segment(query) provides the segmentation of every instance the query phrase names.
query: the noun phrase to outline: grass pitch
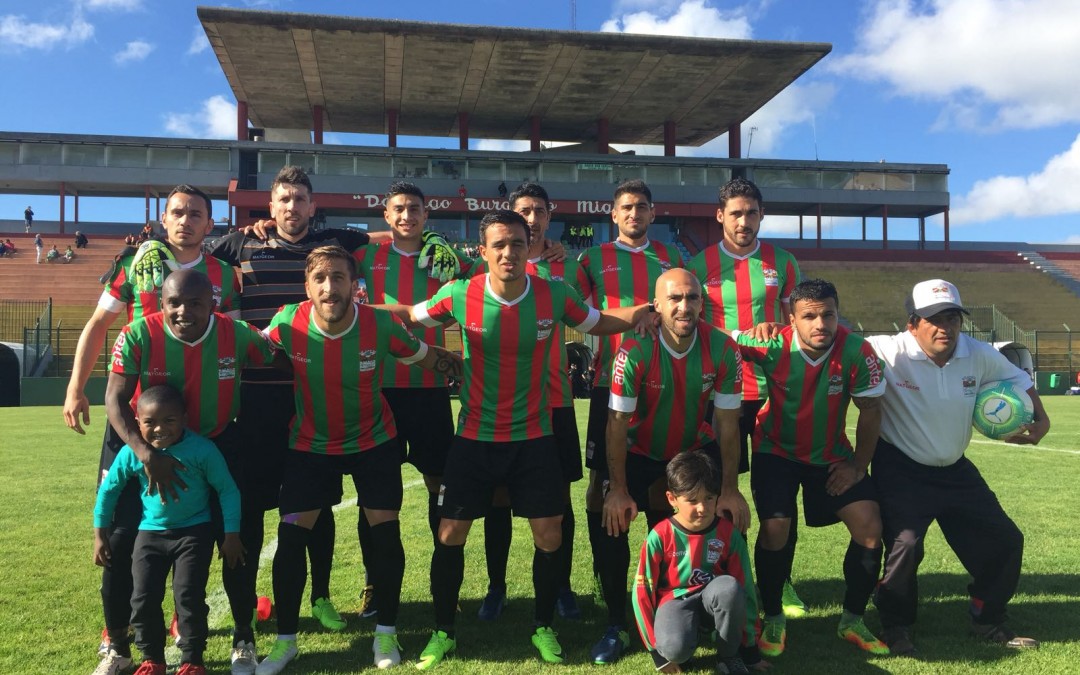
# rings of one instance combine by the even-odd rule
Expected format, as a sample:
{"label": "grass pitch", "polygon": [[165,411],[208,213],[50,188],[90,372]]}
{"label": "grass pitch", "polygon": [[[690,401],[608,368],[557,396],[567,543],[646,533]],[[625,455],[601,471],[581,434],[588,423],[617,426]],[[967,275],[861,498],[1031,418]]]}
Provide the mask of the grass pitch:
{"label": "grass pitch", "polygon": [[[967,575],[935,527],[928,534],[920,578],[922,600],[916,637],[920,658],[870,657],[834,637],[842,596],[841,564],[847,538],[843,527],[801,528],[794,573],[797,590],[812,608],[808,617],[788,622],[788,653],[773,661],[774,673],[1080,673],[1077,609],[1080,605],[1080,489],[1080,397],[1055,397],[1044,400],[1054,426],[1038,448],[1010,446],[976,437],[968,453],[1026,536],[1024,574],[1010,613],[1012,626],[1043,641],[1041,650],[1017,654],[967,638]],[[95,653],[102,625],[98,570],[92,563],[92,507],[104,409],[95,407],[88,436],[77,436],[63,426],[60,407],[0,409],[0,673],[91,673],[97,662]],[[580,622],[555,621],[568,661],[559,667],[541,664],[530,644],[532,547],[526,521],[516,520],[508,577],[510,602],[500,621],[488,624],[475,618],[486,587],[482,522],[476,523],[466,549],[466,575],[458,624],[459,655],[434,671],[443,674],[608,673],[651,673],[653,664],[633,634],[634,650],[617,665],[601,667],[588,664],[588,649],[604,630],[605,611],[592,596],[591,561],[583,515],[584,482],[574,484],[578,519],[573,582],[586,617]],[[371,669],[371,622],[356,615],[361,575],[355,532],[356,510],[349,492],[336,512],[338,543],[331,587],[335,603],[350,624],[342,633],[327,633],[310,617],[301,619],[300,656],[285,672],[295,674],[339,674]],[[398,628],[407,659],[415,659],[425,643],[433,620],[427,579],[431,544],[426,522],[426,496],[420,476],[406,465],[402,532],[408,562]],[[211,636],[206,657],[210,672],[227,673],[230,621],[216,561],[209,586]],[[270,565],[276,533],[276,514],[269,513],[259,581],[260,593],[270,595]],[[258,625],[259,656],[267,652],[276,631],[272,620]],[[714,657],[710,648],[698,648],[698,672],[711,672]],[[643,517],[632,528],[633,559],[644,535]],[[578,402],[578,422],[584,427],[587,402]],[[866,614],[869,626],[879,627],[874,608]]]}

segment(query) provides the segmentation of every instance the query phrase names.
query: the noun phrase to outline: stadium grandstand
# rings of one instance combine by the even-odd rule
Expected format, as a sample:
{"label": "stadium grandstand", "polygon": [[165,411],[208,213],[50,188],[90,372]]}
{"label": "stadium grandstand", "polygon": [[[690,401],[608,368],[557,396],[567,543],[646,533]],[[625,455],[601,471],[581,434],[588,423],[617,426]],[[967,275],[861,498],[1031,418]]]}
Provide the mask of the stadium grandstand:
{"label": "stadium grandstand", "polygon": [[[687,258],[721,239],[715,217],[717,187],[738,175],[754,181],[764,193],[768,215],[798,219],[798,239],[770,239],[795,253],[805,276],[823,276],[838,285],[845,321],[865,332],[895,331],[903,327],[903,298],[915,281],[940,275],[957,283],[974,312],[968,330],[987,341],[1023,343],[1034,355],[1041,391],[1054,391],[1075,380],[1080,358],[1074,355],[1073,330],[1080,330],[1080,246],[956,242],[950,238],[947,165],[745,158],[741,124],[829,53],[830,44],[691,38],[456,25],[202,7],[196,12],[238,104],[235,140],[0,132],[0,192],[59,201],[59,219],[34,221],[34,232],[62,250],[78,228],[92,240],[71,265],[35,264],[34,245],[21,220],[0,220],[0,239],[11,237],[19,253],[0,260],[0,341],[18,344],[35,341],[22,362],[22,375],[45,375],[35,402],[60,402],[76,340],[101,291],[97,280],[123,245],[123,237],[158,219],[168,190],[181,182],[197,186],[228,206],[217,222],[243,226],[268,215],[269,185],[280,167],[297,164],[310,172],[319,206],[315,226],[383,230],[381,194],[394,179],[414,180],[426,191],[431,215],[426,226],[457,242],[472,242],[482,213],[503,204],[499,188],[530,180],[542,182],[555,200],[549,236],[557,240],[574,226],[591,225],[595,244],[615,238],[609,209],[614,185],[626,179],[643,178],[653,191],[657,217],[649,237],[675,243]],[[115,223],[87,222],[79,218],[80,200],[126,198]],[[823,224],[832,218],[861,218],[863,237],[855,241],[823,238]],[[699,146],[727,133],[728,157],[676,156],[676,146]],[[380,146],[325,144],[327,132],[375,134],[386,139]],[[398,136],[459,139],[458,149],[399,147]],[[528,150],[500,151],[470,149],[473,137],[518,142]],[[663,155],[615,151],[613,144],[659,146]],[[943,239],[928,240],[926,220],[941,217]],[[899,218],[915,240],[889,239]],[[283,89],[308,93],[284,102],[276,94]],[[269,42],[282,47],[271,51],[259,48]]]}

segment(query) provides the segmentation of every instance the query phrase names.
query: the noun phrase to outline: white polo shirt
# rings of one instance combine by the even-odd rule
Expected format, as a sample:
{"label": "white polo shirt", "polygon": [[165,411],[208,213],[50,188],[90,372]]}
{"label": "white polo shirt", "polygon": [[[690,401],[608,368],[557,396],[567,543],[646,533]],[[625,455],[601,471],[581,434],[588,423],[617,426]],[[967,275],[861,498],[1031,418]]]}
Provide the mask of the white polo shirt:
{"label": "white polo shirt", "polygon": [[906,331],[891,336],[871,336],[867,339],[884,363],[887,386],[882,402],[881,438],[901,450],[914,461],[931,466],[949,466],[963,457],[972,435],[972,419],[977,392],[983,383],[1006,380],[1025,391],[1031,387],[1031,378],[1023,371],[1015,367],[991,345],[961,334],[952,358],[941,368],[926,355],[910,332]]}

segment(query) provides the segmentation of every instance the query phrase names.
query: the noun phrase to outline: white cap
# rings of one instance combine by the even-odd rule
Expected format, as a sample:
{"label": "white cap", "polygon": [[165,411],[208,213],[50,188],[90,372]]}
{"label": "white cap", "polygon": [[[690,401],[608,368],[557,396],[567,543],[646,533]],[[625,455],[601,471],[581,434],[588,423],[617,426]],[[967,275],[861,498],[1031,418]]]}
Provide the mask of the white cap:
{"label": "white cap", "polygon": [[951,283],[941,279],[933,279],[917,283],[913,288],[911,295],[906,302],[906,307],[908,314],[915,314],[922,318],[928,318],[947,310],[958,310],[966,314],[969,313],[963,308],[958,289]]}

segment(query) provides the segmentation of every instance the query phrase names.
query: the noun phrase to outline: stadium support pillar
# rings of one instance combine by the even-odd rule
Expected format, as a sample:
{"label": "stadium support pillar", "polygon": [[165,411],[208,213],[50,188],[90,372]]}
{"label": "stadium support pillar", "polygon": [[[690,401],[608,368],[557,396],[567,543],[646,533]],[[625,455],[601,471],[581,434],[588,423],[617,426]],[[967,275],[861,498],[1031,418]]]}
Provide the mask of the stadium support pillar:
{"label": "stadium support pillar", "polygon": [[74,206],[74,223],[78,226],[79,220],[79,193],[76,191],[73,196]]}
{"label": "stadium support pillar", "polygon": [[949,210],[947,206],[943,212],[944,240],[944,250],[949,251],[950,247]]}
{"label": "stadium support pillar", "polygon": [[864,214],[861,218],[862,234],[862,241],[866,241],[866,217]]}
{"label": "stadium support pillar", "polygon": [[314,105],[312,109],[313,121],[313,140],[314,144],[323,144],[324,107],[321,105]]}
{"label": "stadium support pillar", "polygon": [[144,185],[144,190],[145,210],[144,214],[145,218],[145,222],[150,222],[150,189],[149,185]]}
{"label": "stadium support pillar", "polygon": [[816,247],[821,249],[822,241],[822,205],[819,203],[816,210]]}
{"label": "stadium support pillar", "polygon": [[804,237],[803,232],[803,215],[801,212],[799,215],[799,238],[801,241]]}
{"label": "stadium support pillar", "polygon": [[888,209],[887,205],[883,205],[882,216],[882,248],[887,251],[888,248]]}
{"label": "stadium support pillar", "polygon": [[161,212],[160,193],[155,194],[155,217],[159,222],[161,219]]}
{"label": "stadium support pillar", "polygon": [[919,217],[918,240],[918,250],[925,250],[926,235],[925,222],[925,217],[921,216]]}
{"label": "stadium support pillar", "polygon": [[739,124],[733,124],[728,127],[729,158],[741,158],[741,128]]}
{"label": "stadium support pillar", "polygon": [[59,209],[59,234],[65,234],[65,212],[66,190],[66,186],[64,182],[60,182],[59,187],[59,196],[60,200]]}
{"label": "stadium support pillar", "polygon": [[672,120],[668,120],[664,122],[664,156],[672,156],[672,157],[676,155],[676,123]]}
{"label": "stadium support pillar", "polygon": [[466,112],[459,112],[458,115],[459,137],[459,149],[465,151],[469,150],[469,114]]}
{"label": "stadium support pillar", "polygon": [[248,140],[247,128],[248,120],[248,113],[247,102],[239,100],[237,102],[237,140],[242,141]]}
{"label": "stadium support pillar", "polygon": [[530,152],[539,152],[541,149],[541,121],[539,115],[533,115],[529,117],[530,125]]}
{"label": "stadium support pillar", "polygon": [[597,152],[600,154],[609,154],[609,120],[605,118],[599,118],[597,121]]}
{"label": "stadium support pillar", "polygon": [[388,142],[388,147],[395,148],[397,147],[398,118],[398,110],[394,109],[387,109],[387,116]]}

